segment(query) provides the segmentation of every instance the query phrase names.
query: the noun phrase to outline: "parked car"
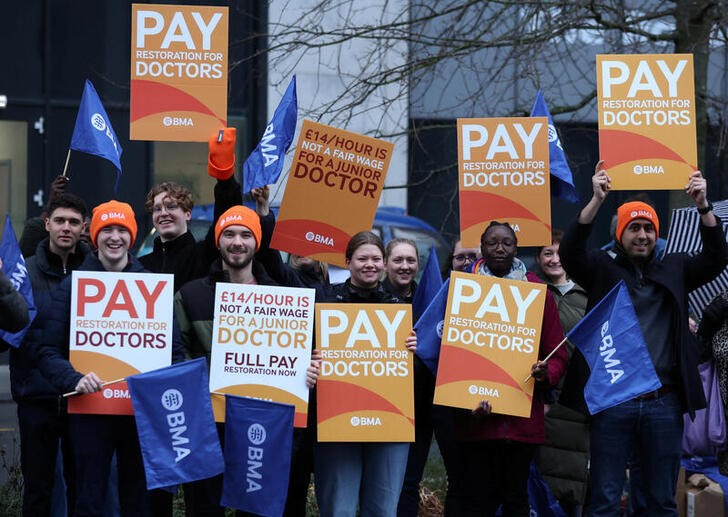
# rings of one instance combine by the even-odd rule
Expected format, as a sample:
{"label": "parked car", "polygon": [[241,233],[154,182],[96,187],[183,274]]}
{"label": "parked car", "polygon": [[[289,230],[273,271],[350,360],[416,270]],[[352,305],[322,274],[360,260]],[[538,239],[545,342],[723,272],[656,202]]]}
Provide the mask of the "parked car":
{"label": "parked car", "polygon": [[[450,249],[449,245],[441,235],[428,223],[418,218],[406,215],[403,209],[396,207],[380,207],[376,213],[373,225],[371,230],[381,237],[385,244],[394,238],[408,238],[416,241],[421,262],[420,269],[424,268],[431,247],[434,246],[437,254],[439,264],[443,264],[447,259]],[[202,205],[194,207],[191,219],[188,223],[188,229],[198,241],[204,239],[213,218],[213,205]],[[153,228],[140,245],[137,256],[144,256],[152,251],[156,230]],[[332,282],[341,281],[342,274],[340,269],[331,267]],[[273,212],[277,214],[278,207],[272,207]],[[347,277],[345,272],[343,278]]]}

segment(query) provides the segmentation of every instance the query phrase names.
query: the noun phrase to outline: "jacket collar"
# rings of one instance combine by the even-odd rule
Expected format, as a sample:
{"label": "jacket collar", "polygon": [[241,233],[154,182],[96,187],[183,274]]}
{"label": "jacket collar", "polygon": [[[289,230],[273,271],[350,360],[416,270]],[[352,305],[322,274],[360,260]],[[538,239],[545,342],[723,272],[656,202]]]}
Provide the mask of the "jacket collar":
{"label": "jacket collar", "polygon": [[164,242],[162,241],[160,236],[158,236],[154,239],[153,248],[153,252],[156,253],[175,251],[196,243],[195,239],[191,232],[188,231],[172,240]]}

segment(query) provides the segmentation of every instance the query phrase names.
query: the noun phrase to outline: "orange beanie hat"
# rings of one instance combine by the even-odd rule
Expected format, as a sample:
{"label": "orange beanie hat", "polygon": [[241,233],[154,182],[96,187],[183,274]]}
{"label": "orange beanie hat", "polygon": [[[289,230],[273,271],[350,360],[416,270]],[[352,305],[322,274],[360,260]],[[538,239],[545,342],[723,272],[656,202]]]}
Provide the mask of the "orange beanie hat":
{"label": "orange beanie hat", "polygon": [[241,205],[237,205],[232,207],[222,214],[215,225],[215,243],[219,246],[219,238],[224,229],[233,225],[241,225],[250,229],[254,236],[256,241],[256,251],[260,249],[262,232],[261,230],[260,219],[257,213],[249,208]]}
{"label": "orange beanie hat", "polygon": [[137,233],[137,226],[133,209],[129,204],[114,200],[101,204],[94,208],[91,221],[90,230],[90,236],[93,244],[97,247],[97,237],[101,229],[107,226],[114,225],[119,225],[125,227],[129,232],[131,236],[130,246],[134,244]]}
{"label": "orange beanie hat", "polygon": [[643,202],[637,201],[622,204],[617,210],[617,223],[615,237],[617,242],[622,246],[622,235],[626,227],[635,219],[645,219],[651,221],[655,228],[656,235],[659,235],[659,220],[655,209],[651,206]]}

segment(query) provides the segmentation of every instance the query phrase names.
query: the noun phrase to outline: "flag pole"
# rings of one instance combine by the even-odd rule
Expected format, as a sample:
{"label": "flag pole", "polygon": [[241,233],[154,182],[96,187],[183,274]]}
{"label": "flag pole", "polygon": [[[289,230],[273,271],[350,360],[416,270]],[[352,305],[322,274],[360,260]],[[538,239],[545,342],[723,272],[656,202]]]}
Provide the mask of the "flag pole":
{"label": "flag pole", "polygon": [[[553,356],[559,349],[568,339],[568,337],[566,337],[540,362],[545,362]],[[527,375],[529,376],[522,382],[527,382],[532,376],[532,374]]]}
{"label": "flag pole", "polygon": [[[101,387],[104,387],[108,385],[120,382],[125,380],[125,377],[123,377],[118,379],[102,383]],[[76,390],[74,390],[74,391],[66,393],[61,396],[64,398],[80,394],[82,394]]]}
{"label": "flag pole", "polygon": [[71,149],[69,148],[67,153],[67,157],[66,158],[65,163],[62,174],[63,177],[66,177],[67,167],[68,167],[71,151]]}

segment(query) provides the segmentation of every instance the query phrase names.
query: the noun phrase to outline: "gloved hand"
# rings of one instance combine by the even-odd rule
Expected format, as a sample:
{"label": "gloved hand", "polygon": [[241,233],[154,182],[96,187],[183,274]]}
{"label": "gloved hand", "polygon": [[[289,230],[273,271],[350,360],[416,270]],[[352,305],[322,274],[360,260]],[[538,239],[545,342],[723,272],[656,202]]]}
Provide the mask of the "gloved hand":
{"label": "gloved hand", "polygon": [[[208,174],[213,177],[219,180],[226,180],[232,177],[234,172],[235,156],[236,128],[224,128],[210,137],[208,144]],[[222,137],[219,136],[222,132]]]}

